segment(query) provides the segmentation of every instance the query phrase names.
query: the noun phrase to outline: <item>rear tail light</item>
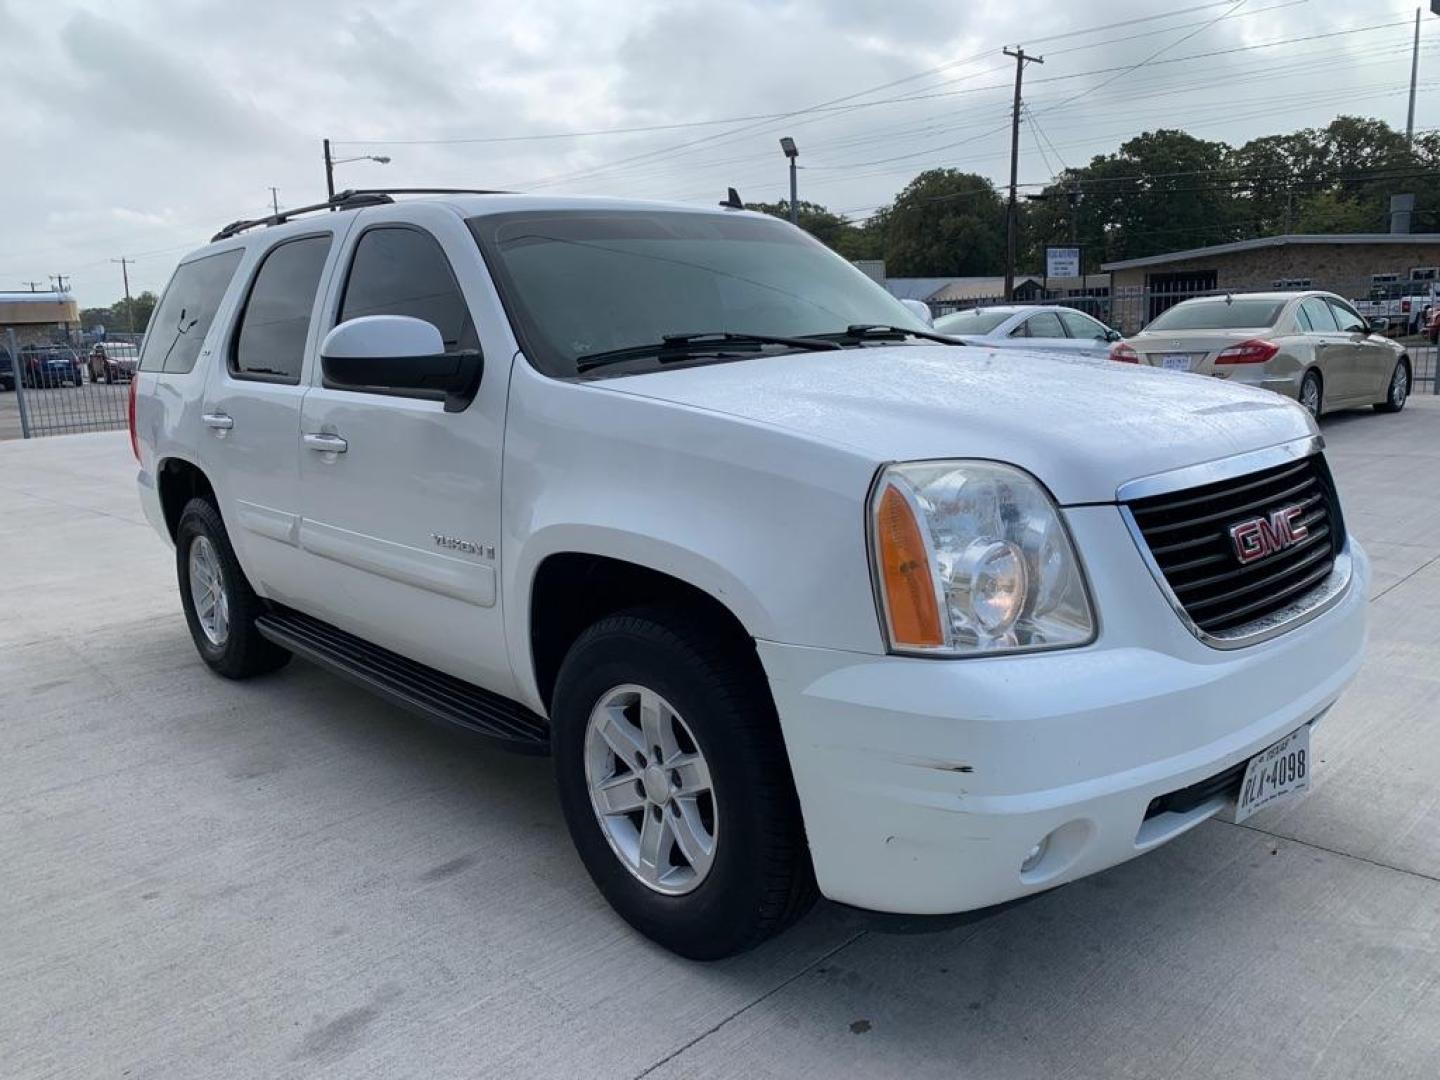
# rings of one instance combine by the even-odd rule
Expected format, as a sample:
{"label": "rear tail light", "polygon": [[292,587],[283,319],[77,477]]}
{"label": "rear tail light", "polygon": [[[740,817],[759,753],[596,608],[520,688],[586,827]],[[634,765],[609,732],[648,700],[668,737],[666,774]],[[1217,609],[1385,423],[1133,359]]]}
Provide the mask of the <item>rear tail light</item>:
{"label": "rear tail light", "polygon": [[1140,363],[1139,354],[1125,341],[1114,342],[1109,351],[1109,359],[1113,361],[1136,364]]}
{"label": "rear tail light", "polygon": [[1215,364],[1243,364],[1267,362],[1279,352],[1279,346],[1273,342],[1262,339],[1251,339],[1226,348],[1216,357]]}
{"label": "rear tail light", "polygon": [[132,450],[137,461],[140,461],[140,453],[138,443],[136,420],[136,403],[139,378],[137,371],[131,378],[128,389],[127,420]]}

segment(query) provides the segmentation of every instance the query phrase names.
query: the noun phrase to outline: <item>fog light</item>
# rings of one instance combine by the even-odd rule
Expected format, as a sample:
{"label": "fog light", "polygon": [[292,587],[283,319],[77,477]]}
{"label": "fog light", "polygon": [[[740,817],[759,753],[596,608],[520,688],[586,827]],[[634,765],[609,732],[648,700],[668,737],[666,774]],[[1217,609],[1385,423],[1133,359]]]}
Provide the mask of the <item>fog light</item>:
{"label": "fog light", "polygon": [[1043,858],[1047,850],[1049,841],[1049,834],[1038,843],[1031,848],[1022,862],[1020,869],[1021,875],[1033,870]]}

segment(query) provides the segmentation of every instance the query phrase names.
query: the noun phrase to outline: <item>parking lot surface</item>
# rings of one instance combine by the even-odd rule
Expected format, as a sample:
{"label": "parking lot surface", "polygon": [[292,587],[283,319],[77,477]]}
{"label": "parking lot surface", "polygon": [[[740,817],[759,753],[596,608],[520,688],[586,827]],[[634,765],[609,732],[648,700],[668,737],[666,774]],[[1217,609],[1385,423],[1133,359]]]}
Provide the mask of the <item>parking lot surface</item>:
{"label": "parking lot surface", "polygon": [[1359,680],[1316,732],[1316,787],[1307,799],[1236,826],[1214,820],[1148,856],[973,924],[916,936],[881,932],[847,911],[823,904],[790,932],[750,955],[708,966],[677,959],[630,932],[598,897],[569,845],[544,760],[510,757],[443,733],[304,663],[247,684],[217,679],[196,658],[179,608],[171,554],[143,521],[133,489],[134,464],[124,432],[0,444],[0,1076],[833,1077],[1438,1077],[1440,1066],[1440,400],[1417,396],[1401,416],[1347,413],[1322,422],[1351,528],[1375,559],[1370,650]]}

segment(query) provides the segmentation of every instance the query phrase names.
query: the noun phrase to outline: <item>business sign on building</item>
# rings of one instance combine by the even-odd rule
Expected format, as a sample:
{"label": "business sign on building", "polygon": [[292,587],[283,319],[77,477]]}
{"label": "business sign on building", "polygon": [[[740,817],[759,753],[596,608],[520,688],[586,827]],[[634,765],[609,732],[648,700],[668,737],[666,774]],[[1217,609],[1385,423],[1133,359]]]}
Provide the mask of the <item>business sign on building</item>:
{"label": "business sign on building", "polygon": [[1046,247],[1046,277],[1051,278],[1081,277],[1081,247]]}

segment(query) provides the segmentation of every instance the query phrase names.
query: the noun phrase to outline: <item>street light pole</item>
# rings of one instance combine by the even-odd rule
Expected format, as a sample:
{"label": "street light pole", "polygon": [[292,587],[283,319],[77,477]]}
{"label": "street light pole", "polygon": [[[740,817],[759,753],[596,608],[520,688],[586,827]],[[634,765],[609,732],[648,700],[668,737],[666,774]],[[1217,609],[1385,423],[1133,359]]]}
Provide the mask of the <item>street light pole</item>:
{"label": "street light pole", "polygon": [[798,150],[793,138],[787,136],[780,139],[780,144],[789,164],[790,197],[789,202],[789,219],[792,225],[798,225],[797,188],[797,168]]}
{"label": "street light pole", "polygon": [[323,153],[326,175],[327,200],[333,202],[335,194],[333,171],[335,165],[361,161],[369,161],[381,164],[388,164],[391,160],[390,156],[365,154],[336,160],[332,155],[330,140],[326,137],[323,141]]}

